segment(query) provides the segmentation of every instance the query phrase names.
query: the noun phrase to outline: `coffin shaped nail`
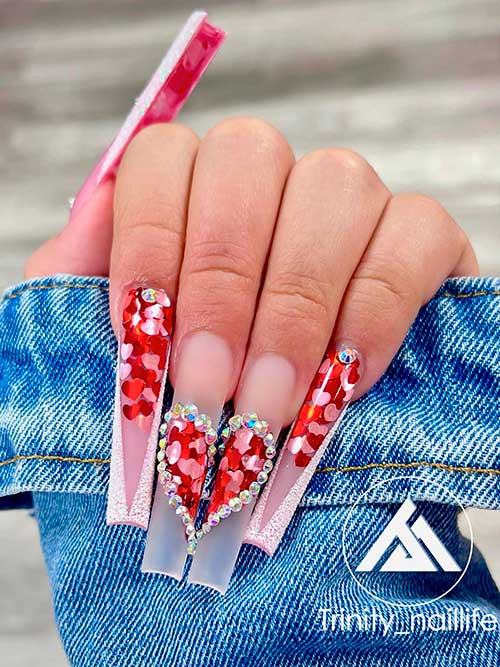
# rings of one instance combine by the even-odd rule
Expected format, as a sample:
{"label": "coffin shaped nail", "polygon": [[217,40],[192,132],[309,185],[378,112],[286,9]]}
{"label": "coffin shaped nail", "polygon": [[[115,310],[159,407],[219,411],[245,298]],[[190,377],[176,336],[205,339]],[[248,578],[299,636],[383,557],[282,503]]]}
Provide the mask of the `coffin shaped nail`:
{"label": "coffin shaped nail", "polygon": [[118,133],[85,182],[72,204],[70,219],[74,219],[83,207],[95,193],[101,183],[114,176],[125,150],[135,135],[148,125],[155,123],[173,121],[220,47],[225,37],[224,31],[209,23],[205,12],[197,11],[190,16],[143,91],[137,100]]}
{"label": "coffin shaped nail", "polygon": [[323,454],[334,430],[337,426],[351,400],[361,375],[360,357],[355,349],[346,345],[338,345],[327,353],[312,383],[276,464],[275,469],[267,487],[258,501],[245,537],[245,542],[256,545],[268,553],[273,554],[294,513]]}
{"label": "coffin shaped nail", "polygon": [[107,515],[107,523],[112,524],[124,523],[146,528],[148,524],[156,454],[157,438],[170,351],[173,322],[173,309],[167,294],[161,289],[135,287],[127,292],[124,301],[117,366],[114,423]]}

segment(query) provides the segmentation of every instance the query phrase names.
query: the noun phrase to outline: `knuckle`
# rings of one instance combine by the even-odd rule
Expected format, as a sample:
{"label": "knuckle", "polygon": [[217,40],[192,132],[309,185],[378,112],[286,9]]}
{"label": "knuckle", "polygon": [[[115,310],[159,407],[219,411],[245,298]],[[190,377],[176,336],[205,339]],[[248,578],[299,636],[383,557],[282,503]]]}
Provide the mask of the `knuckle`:
{"label": "knuckle", "polygon": [[218,122],[207,134],[207,138],[219,140],[221,139],[232,142],[248,144],[249,143],[260,148],[260,149],[276,155],[281,158],[288,159],[292,153],[291,149],[287,141],[281,133],[273,126],[269,123],[257,117],[231,117]]}
{"label": "knuckle", "polygon": [[409,192],[407,193],[401,193],[394,196],[391,201],[391,206],[411,212],[412,216],[429,220],[448,221],[452,222],[451,218],[442,204],[430,196],[420,193],[415,193]]}
{"label": "knuckle", "polygon": [[272,317],[280,318],[285,328],[290,321],[307,322],[311,329],[323,329],[330,325],[331,316],[328,306],[328,285],[310,276],[296,273],[286,273],[279,276],[266,286],[266,308]]}
{"label": "knuckle", "polygon": [[181,143],[184,145],[196,147],[199,142],[199,140],[195,132],[186,126],[175,123],[158,123],[143,128],[132,140],[126,150],[122,160],[129,160],[138,156],[140,157],[147,153],[164,151],[166,145],[170,145],[172,142]]}
{"label": "knuckle", "polygon": [[189,256],[185,258],[183,268],[191,284],[195,282],[199,284],[204,291],[219,290],[225,292],[229,289],[241,293],[247,294],[251,291],[255,290],[258,279],[255,268],[256,264],[250,255],[247,249],[237,243],[229,241],[213,241],[206,240],[192,243],[189,250]]}
{"label": "knuckle", "polygon": [[371,315],[387,318],[388,315],[396,316],[398,312],[406,312],[415,300],[412,296],[416,291],[412,286],[411,281],[404,266],[394,259],[389,262],[382,257],[378,260],[372,256],[369,265],[359,267],[357,273],[352,277],[349,289],[351,301],[357,303],[362,310]]}
{"label": "knuckle", "polygon": [[365,180],[369,178],[378,178],[373,169],[366,159],[356,152],[349,149],[339,148],[334,147],[317,149],[301,158],[297,164],[297,168],[321,170],[326,170],[338,176],[340,174]]}

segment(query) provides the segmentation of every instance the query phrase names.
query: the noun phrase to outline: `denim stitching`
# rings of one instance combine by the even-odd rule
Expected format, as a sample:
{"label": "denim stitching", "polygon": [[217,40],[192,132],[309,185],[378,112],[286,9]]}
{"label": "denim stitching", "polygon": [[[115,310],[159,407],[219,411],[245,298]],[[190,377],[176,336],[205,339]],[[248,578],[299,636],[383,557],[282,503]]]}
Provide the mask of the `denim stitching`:
{"label": "denim stitching", "polygon": [[[20,290],[16,291],[11,294],[3,296],[3,301],[11,300],[23,295],[26,292],[41,290],[55,290],[72,288],[79,289],[86,289],[99,290],[105,292],[109,292],[109,288],[101,285],[92,285],[69,283],[53,283],[55,284],[29,286]],[[468,293],[462,293],[454,294],[449,292],[445,292],[432,298],[448,298],[461,299],[488,296],[500,296],[500,290],[493,290],[491,291],[480,291]]]}
{"label": "denim stitching", "polygon": [[[430,467],[453,472],[472,474],[500,475],[500,470],[491,468],[484,468],[452,465],[438,462],[422,461],[415,461],[406,463],[377,462],[364,464],[359,466],[329,467],[315,470],[315,474],[320,474],[333,472],[337,473],[360,472],[376,468],[387,469],[404,469],[422,467]],[[109,465],[111,459],[70,457],[59,455],[43,455],[33,454],[31,455],[18,455],[0,462],[1,467],[21,461],[36,460],[52,461],[62,463],[94,464],[99,465]]]}

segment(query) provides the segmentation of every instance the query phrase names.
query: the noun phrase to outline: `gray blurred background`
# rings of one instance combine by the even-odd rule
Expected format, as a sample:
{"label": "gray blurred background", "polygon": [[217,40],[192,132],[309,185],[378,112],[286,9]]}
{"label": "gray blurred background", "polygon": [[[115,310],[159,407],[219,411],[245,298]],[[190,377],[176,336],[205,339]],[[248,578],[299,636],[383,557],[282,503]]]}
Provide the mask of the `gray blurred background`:
{"label": "gray blurred background", "polygon": [[[470,235],[484,274],[500,274],[500,0],[402,0],[208,1],[204,3],[213,21],[230,32],[226,43],[180,117],[201,134],[223,116],[241,114],[261,115],[285,133],[298,155],[324,145],[350,146],[367,157],[392,191],[421,190],[439,199]],[[59,230],[67,221],[67,199],[73,196],[113,135],[190,10],[200,7],[190,0],[98,0],[0,0],[0,287],[19,281],[26,256],[42,241]],[[57,638],[35,523],[23,512],[0,514],[0,666],[19,667],[33,665],[59,667],[67,664]],[[496,513],[472,512],[476,538],[498,580],[500,576],[500,528]]]}

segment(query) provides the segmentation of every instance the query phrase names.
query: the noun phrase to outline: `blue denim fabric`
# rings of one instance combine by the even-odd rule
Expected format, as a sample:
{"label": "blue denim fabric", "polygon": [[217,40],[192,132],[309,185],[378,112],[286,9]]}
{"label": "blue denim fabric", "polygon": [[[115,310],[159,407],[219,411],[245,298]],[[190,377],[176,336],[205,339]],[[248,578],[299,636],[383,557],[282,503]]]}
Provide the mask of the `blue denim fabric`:
{"label": "blue denim fabric", "polygon": [[[0,509],[34,505],[52,588],[56,618],[66,652],[74,667],[224,666],[263,665],[289,666],[488,665],[499,664],[500,634],[465,627],[459,632],[385,632],[381,624],[366,630],[354,623],[350,630],[323,627],[324,609],[396,615],[397,628],[404,630],[411,617],[409,608],[394,608],[369,596],[350,576],[342,556],[342,530],[353,503],[372,485],[403,475],[424,476],[452,491],[464,506],[500,508],[500,279],[459,279],[447,281],[432,301],[423,308],[387,373],[365,397],[351,406],[329,447],[275,556],[270,558],[250,545],[243,548],[227,595],[140,571],[145,535],[140,529],[104,525],[111,435],[115,343],[107,312],[107,280],[61,276],[25,283],[7,291],[0,306],[0,497]],[[426,606],[426,614],[466,613],[475,607],[500,622],[500,597],[480,553],[475,549],[465,576],[450,594]],[[408,493],[403,479],[386,488],[378,487],[366,497],[358,513],[360,554],[381,531]],[[457,531],[457,505],[436,485],[431,495],[411,496],[431,525],[436,526],[451,554],[458,558],[469,546]],[[432,596],[436,580],[409,573],[406,578],[388,576],[383,579],[383,598],[408,603],[423,601]]]}

